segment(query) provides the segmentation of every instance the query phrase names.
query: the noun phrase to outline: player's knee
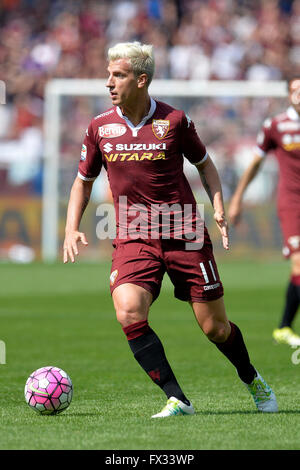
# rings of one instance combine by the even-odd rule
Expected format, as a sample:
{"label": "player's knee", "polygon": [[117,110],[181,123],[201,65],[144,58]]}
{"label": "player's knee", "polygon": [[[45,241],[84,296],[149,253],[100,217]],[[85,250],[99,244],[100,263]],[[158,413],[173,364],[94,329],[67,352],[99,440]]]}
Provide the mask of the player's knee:
{"label": "player's knee", "polygon": [[118,321],[122,327],[123,328],[124,328],[135,323],[145,320],[146,316],[141,312],[136,309],[129,309],[124,308],[126,309],[119,308],[121,309],[116,310],[116,316]]}
{"label": "player's knee", "polygon": [[138,297],[134,297],[130,296],[128,297],[124,296],[121,300],[119,299],[115,304],[117,320],[121,324],[122,328],[126,327],[134,323],[142,321],[147,319],[148,312],[146,307],[142,301]]}
{"label": "player's knee", "polygon": [[205,324],[203,330],[208,339],[213,342],[220,343],[225,342],[227,339],[230,333],[230,325],[225,323],[217,322],[219,323],[212,323],[205,326]]}
{"label": "player's knee", "polygon": [[113,294],[113,299],[116,312],[117,319],[123,328],[128,326],[134,323],[143,321],[147,319],[148,315],[149,308],[151,296],[148,292],[141,288],[137,286],[127,285],[122,285],[115,290]]}

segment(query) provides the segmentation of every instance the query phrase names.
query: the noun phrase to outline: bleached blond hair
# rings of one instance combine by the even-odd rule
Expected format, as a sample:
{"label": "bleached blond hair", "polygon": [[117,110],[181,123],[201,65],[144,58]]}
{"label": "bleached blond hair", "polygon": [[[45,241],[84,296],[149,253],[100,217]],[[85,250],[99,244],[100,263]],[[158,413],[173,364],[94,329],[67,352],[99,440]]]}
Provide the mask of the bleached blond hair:
{"label": "bleached blond hair", "polygon": [[154,74],[155,68],[155,64],[152,45],[143,44],[139,42],[135,41],[136,42],[119,43],[112,47],[108,49],[108,58],[109,62],[124,58],[129,59],[133,71],[136,77],[144,73],[148,76],[148,87],[151,82]]}

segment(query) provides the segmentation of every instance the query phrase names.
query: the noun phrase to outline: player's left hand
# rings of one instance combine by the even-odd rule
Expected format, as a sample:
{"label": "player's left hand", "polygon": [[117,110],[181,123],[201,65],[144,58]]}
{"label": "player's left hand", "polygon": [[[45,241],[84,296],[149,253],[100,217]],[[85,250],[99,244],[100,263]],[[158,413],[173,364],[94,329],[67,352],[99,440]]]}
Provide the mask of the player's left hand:
{"label": "player's left hand", "polygon": [[224,213],[216,211],[214,214],[214,218],[222,236],[222,241],[224,249],[229,250],[229,243],[228,224]]}

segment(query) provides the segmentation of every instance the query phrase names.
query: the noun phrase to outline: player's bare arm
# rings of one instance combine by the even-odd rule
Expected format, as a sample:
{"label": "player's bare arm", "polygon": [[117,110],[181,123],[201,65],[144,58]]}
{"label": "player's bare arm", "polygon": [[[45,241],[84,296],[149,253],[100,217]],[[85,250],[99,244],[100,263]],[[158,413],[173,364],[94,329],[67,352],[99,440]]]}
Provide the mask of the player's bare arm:
{"label": "player's bare arm", "polygon": [[63,262],[67,263],[69,258],[73,264],[75,261],[75,255],[78,255],[78,242],[81,242],[85,246],[89,244],[84,233],[79,231],[80,222],[83,214],[88,204],[93,184],[93,181],[85,181],[77,177],[76,177],[71,190],[67,214],[67,218],[65,232],[65,238],[63,246]]}
{"label": "player's bare arm", "polygon": [[229,207],[228,211],[229,221],[235,225],[239,222],[241,216],[242,210],[242,202],[243,196],[247,188],[258,172],[261,166],[264,159],[261,156],[255,155],[252,161],[242,176],[239,182],[235,192],[232,197]]}
{"label": "player's bare arm", "polygon": [[223,247],[227,250],[229,249],[229,240],[227,220],[226,219],[224,206],[222,189],[220,180],[219,175],[215,166],[213,162],[209,156],[204,162],[199,164],[196,166],[200,176],[203,185],[206,191],[214,209],[214,218],[219,229],[221,234],[222,238]]}

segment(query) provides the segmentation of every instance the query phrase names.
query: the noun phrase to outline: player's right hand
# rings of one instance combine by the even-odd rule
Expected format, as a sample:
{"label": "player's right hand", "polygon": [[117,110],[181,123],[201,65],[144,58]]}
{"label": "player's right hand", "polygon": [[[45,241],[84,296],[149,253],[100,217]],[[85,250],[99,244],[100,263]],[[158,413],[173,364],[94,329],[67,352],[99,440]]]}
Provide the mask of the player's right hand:
{"label": "player's right hand", "polygon": [[83,232],[75,231],[69,231],[71,232],[66,232],[65,238],[63,246],[63,263],[67,263],[69,259],[70,259],[73,264],[75,261],[75,255],[77,256],[79,253],[77,244],[80,242],[85,246],[87,246],[88,242],[84,233]]}
{"label": "player's right hand", "polygon": [[241,202],[236,200],[233,198],[231,201],[227,212],[229,221],[231,224],[236,225],[238,224],[241,218],[242,210],[242,206]]}

